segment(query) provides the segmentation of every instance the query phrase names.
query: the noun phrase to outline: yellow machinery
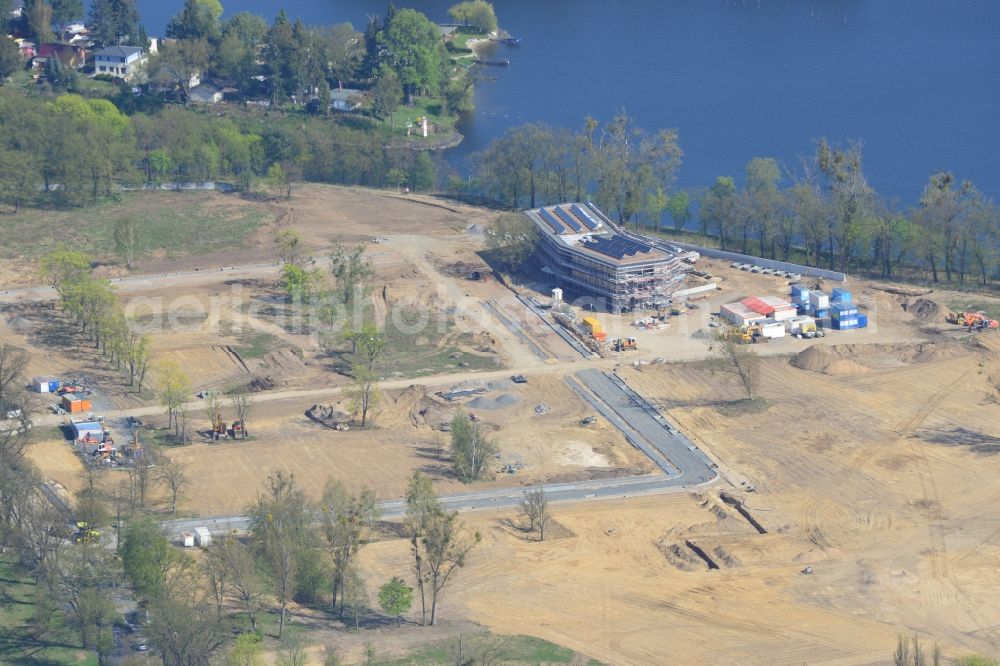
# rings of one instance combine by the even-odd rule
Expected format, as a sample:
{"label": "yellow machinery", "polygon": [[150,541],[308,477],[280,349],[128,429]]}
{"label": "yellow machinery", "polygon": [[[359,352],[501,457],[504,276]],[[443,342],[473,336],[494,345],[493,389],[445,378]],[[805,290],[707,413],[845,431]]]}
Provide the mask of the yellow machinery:
{"label": "yellow machinery", "polygon": [[1000,323],[996,320],[992,320],[982,311],[976,312],[952,313],[946,316],[946,321],[949,323],[966,327],[970,329],[975,328],[983,330],[994,330],[1000,327]]}
{"label": "yellow machinery", "polygon": [[616,352],[629,351],[637,350],[637,340],[633,337],[627,337],[629,338],[615,339],[612,340],[612,350]]}
{"label": "yellow machinery", "polygon": [[79,521],[77,524],[77,530],[73,537],[74,544],[89,544],[96,543],[100,538],[100,532],[97,530],[91,529],[86,521]]}

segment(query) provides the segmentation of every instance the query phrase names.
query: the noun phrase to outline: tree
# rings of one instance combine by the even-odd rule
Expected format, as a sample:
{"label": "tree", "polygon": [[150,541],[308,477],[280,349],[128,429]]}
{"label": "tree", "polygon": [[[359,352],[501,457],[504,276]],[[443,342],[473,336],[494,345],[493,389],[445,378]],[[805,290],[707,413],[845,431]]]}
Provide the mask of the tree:
{"label": "tree", "polygon": [[702,225],[702,233],[707,234],[713,225],[719,237],[721,249],[726,249],[736,224],[738,199],[734,179],[730,176],[720,176],[704,195],[700,212],[700,218]]}
{"label": "tree", "polygon": [[157,392],[161,405],[167,409],[168,417],[168,428],[173,424],[175,437],[181,435],[181,421],[179,417],[180,408],[185,399],[190,395],[191,391],[190,381],[181,368],[178,362],[171,359],[164,359],[157,366]]}
{"label": "tree", "polygon": [[29,34],[35,39],[38,44],[46,43],[54,41],[54,35],[52,29],[53,14],[52,6],[43,0],[30,0],[25,7],[27,30]]}
{"label": "tree", "polygon": [[139,246],[139,237],[138,226],[135,220],[130,217],[126,217],[119,220],[114,226],[113,236],[116,252],[121,259],[125,261],[126,267],[130,270],[132,269]]}
{"label": "tree", "polygon": [[184,471],[183,466],[178,463],[171,461],[163,461],[158,465],[156,470],[159,478],[162,483],[168,490],[169,496],[171,515],[176,516],[178,502],[183,498],[183,495],[189,481]]}
{"label": "tree", "polygon": [[162,84],[173,84],[179,89],[186,103],[190,103],[190,91],[192,78],[199,77],[206,72],[212,51],[209,41],[204,38],[189,38],[179,40],[171,44],[166,44],[149,60],[148,69],[150,78],[158,81]]}
{"label": "tree", "polygon": [[425,569],[424,556],[420,544],[420,540],[432,515],[441,511],[440,503],[434,491],[429,477],[415,469],[408,483],[406,495],[407,506],[404,521],[411,548],[411,553],[414,557],[414,569],[417,587],[420,593],[421,607],[421,624],[426,626],[426,604]]}
{"label": "tree", "polygon": [[409,587],[400,577],[395,576],[380,587],[378,597],[380,606],[384,612],[397,619],[397,626],[401,625],[402,616],[411,609],[413,598],[413,588]]}
{"label": "tree", "polygon": [[458,569],[464,567],[468,553],[481,541],[481,535],[477,532],[470,536],[463,534],[462,525],[457,520],[457,512],[448,512],[437,510],[430,514],[424,526],[424,533],[420,540],[420,548],[426,568],[426,582],[430,592],[430,625],[436,625],[438,603],[443,590]]}
{"label": "tree", "polygon": [[16,43],[11,39],[4,35],[0,35],[0,85],[21,66],[20,54]]}
{"label": "tree", "polygon": [[262,636],[255,631],[238,635],[225,659],[226,666],[264,666],[264,648]]}
{"label": "tree", "polygon": [[692,216],[691,205],[691,198],[688,192],[682,190],[668,197],[666,208],[674,223],[674,227],[675,231],[682,231]]}
{"label": "tree", "polygon": [[171,588],[171,583],[184,569],[188,563],[187,556],[171,546],[166,536],[160,527],[149,518],[129,523],[122,534],[121,555],[124,572],[129,577],[135,590],[146,599],[155,599],[167,596],[173,591],[180,591]]}
{"label": "tree", "polygon": [[84,5],[82,0],[51,0],[52,14],[52,20],[59,25],[66,25],[85,16]]}
{"label": "tree", "polygon": [[335,281],[341,303],[348,305],[364,297],[374,273],[374,267],[370,258],[364,258],[365,247],[362,243],[347,247],[341,239],[336,239],[329,256],[331,274]]}
{"label": "tree", "polygon": [[209,666],[211,656],[225,642],[227,631],[217,614],[196,599],[160,598],[151,603],[149,609],[151,621],[145,628],[153,648],[160,656],[164,666]]}
{"label": "tree", "polygon": [[277,637],[281,638],[286,619],[287,605],[295,588],[295,566],[298,552],[310,543],[310,530],[309,503],[301,489],[297,487],[293,476],[279,471],[269,476],[266,494],[259,495],[256,504],[248,509],[249,528],[259,553],[271,576],[280,606],[279,626]]}
{"label": "tree", "polygon": [[505,270],[512,271],[520,268],[529,257],[534,253],[538,243],[538,233],[536,227],[525,215],[518,213],[506,213],[501,215],[491,224],[486,234],[486,244],[495,259]]}
{"label": "tree", "polygon": [[539,531],[539,541],[544,541],[546,528],[551,521],[551,516],[548,510],[548,500],[545,494],[544,487],[540,485],[535,489],[524,492],[524,498],[520,504],[520,512],[529,520],[529,529]]}
{"label": "tree", "polygon": [[243,385],[231,390],[230,397],[233,407],[236,412],[242,439],[249,437],[248,428],[248,421],[253,405],[253,398],[248,386]]}
{"label": "tree", "polygon": [[404,93],[400,80],[395,71],[387,67],[383,67],[380,71],[372,89],[371,104],[372,115],[381,120],[388,119],[402,102]]}
{"label": "tree", "polygon": [[[918,638],[915,634],[909,642],[904,636],[900,635],[897,641],[897,647],[893,655],[893,666],[928,666],[928,662],[923,647],[920,643]],[[941,652],[939,646],[935,644],[932,654],[932,662],[933,666],[938,666],[941,662]]]}
{"label": "tree", "polygon": [[219,549],[219,556],[224,564],[228,585],[242,605],[247,615],[252,631],[257,632],[256,614],[263,591],[263,583],[254,553],[234,536],[229,535],[221,541]]}
{"label": "tree", "polygon": [[278,196],[283,196],[286,200],[291,198],[291,182],[286,172],[279,163],[274,163],[269,167],[265,178],[270,189]]}
{"label": "tree", "polygon": [[166,29],[166,36],[179,40],[192,39],[203,39],[211,41],[217,41],[220,35],[219,19],[224,9],[218,0],[185,0],[182,11],[170,20]]}
{"label": "tree", "polygon": [[324,533],[333,566],[331,605],[335,610],[338,596],[341,600],[340,613],[343,614],[345,601],[342,592],[346,575],[362,545],[361,533],[364,523],[363,508],[359,499],[349,494],[340,481],[328,480],[325,487],[320,506],[322,512]]}
{"label": "tree", "polygon": [[360,425],[362,429],[368,428],[369,416],[377,404],[379,395],[378,388],[378,374],[363,363],[353,363],[351,369],[353,383],[347,388],[346,393],[349,399],[352,411],[361,415]]}
{"label": "tree", "polygon": [[495,32],[498,28],[498,24],[493,5],[485,0],[469,0],[452,6],[448,12],[454,21],[477,28],[480,32],[487,33]]}
{"label": "tree", "polygon": [[489,471],[491,463],[498,450],[497,446],[482,430],[479,423],[471,420],[463,410],[459,409],[455,414],[451,423],[451,448],[454,470],[459,479],[465,483],[471,483],[484,477]]}
{"label": "tree", "polygon": [[396,72],[410,103],[413,101],[413,97],[423,91],[437,92],[441,78],[443,55],[443,47],[438,29],[424,14],[412,9],[402,9],[393,14],[378,37],[384,49],[387,62]]}
{"label": "tree", "polygon": [[738,332],[732,331],[717,335],[711,348],[715,355],[710,362],[710,367],[715,371],[729,374],[735,376],[739,381],[747,395],[747,399],[753,401],[760,376],[759,367],[759,357],[750,349],[739,340]]}
{"label": "tree", "polygon": [[155,469],[158,461],[156,450],[148,446],[143,448],[141,454],[133,459],[132,463],[128,468],[128,480],[131,486],[131,491],[138,505],[144,507],[146,503],[146,496],[159,480],[155,473]]}
{"label": "tree", "polygon": [[358,571],[356,567],[350,567],[344,572],[343,581],[342,598],[345,604],[350,607],[353,619],[355,630],[359,630],[360,626],[360,614],[369,602],[369,597],[364,579]]}
{"label": "tree", "polygon": [[291,300],[307,304],[312,301],[316,294],[323,278],[322,272],[318,269],[307,269],[292,263],[285,263],[281,270],[281,286]]}
{"label": "tree", "polygon": [[134,0],[93,0],[90,4],[90,11],[88,24],[91,28],[90,35],[102,46],[113,45],[132,37],[137,37],[138,31],[139,14]]}

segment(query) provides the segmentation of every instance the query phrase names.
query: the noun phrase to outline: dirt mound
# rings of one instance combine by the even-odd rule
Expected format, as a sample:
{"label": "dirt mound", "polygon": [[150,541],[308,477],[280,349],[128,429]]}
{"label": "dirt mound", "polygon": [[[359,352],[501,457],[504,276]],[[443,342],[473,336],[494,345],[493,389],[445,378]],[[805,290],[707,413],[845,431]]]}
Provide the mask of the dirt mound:
{"label": "dirt mound", "polygon": [[521,399],[511,394],[505,393],[492,398],[484,396],[478,396],[469,402],[468,406],[475,409],[498,410],[512,406],[518,403]]}
{"label": "dirt mound", "polygon": [[816,344],[796,355],[790,362],[793,366],[804,370],[831,375],[860,374],[875,370],[942,361],[966,355],[970,352],[970,348],[958,342],[941,342],[936,343],[878,344],[855,344],[830,346]]}
{"label": "dirt mound", "polygon": [[274,378],[270,376],[256,376],[248,383],[248,387],[251,392],[258,392],[271,390],[276,386],[276,382]]}
{"label": "dirt mound", "polygon": [[671,565],[683,571],[693,571],[704,568],[704,563],[685,546],[681,544],[669,541],[667,538],[661,538],[656,544],[657,547]]}
{"label": "dirt mound", "polygon": [[947,311],[934,301],[926,298],[919,298],[908,302],[904,306],[904,310],[912,315],[917,319],[929,323],[946,323],[946,317]]}
{"label": "dirt mound", "polygon": [[831,347],[824,345],[816,344],[796,355],[791,361],[792,366],[808,371],[831,375],[859,374],[869,372],[870,369],[848,358],[842,357]]}

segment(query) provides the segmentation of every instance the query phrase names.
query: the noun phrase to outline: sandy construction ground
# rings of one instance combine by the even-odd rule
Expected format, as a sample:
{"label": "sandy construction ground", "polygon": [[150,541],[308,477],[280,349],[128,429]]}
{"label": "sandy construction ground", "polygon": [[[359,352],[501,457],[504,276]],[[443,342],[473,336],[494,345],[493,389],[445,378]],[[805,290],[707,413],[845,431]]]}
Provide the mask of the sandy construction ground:
{"label": "sandy construction ground", "polygon": [[[761,413],[741,414],[726,411],[739,390],[692,364],[621,369],[628,382],[658,402],[702,445],[757,486],[754,493],[720,484],[694,493],[558,508],[555,518],[574,535],[544,543],[530,542],[502,525],[509,514],[480,514],[468,519],[469,528],[482,531],[485,541],[445,604],[448,611],[505,632],[531,632],[610,663],[885,663],[900,631],[939,640],[948,656],[970,651],[995,654],[1000,644],[1000,603],[994,593],[1000,579],[993,564],[1000,555],[1000,533],[993,509],[1000,495],[994,480],[1000,470],[1000,405],[984,402],[988,372],[1000,369],[1000,339],[983,337],[969,345],[946,341],[920,347],[888,345],[875,351],[833,349],[869,371],[828,375],[829,364],[801,360],[809,369],[796,368],[784,357],[764,362],[762,394],[770,405]],[[365,553],[366,564],[376,577],[407,566],[406,544],[384,543]],[[718,496],[721,489],[744,498],[751,513],[769,532],[761,535]],[[712,571],[686,547],[691,540],[721,567]]]}

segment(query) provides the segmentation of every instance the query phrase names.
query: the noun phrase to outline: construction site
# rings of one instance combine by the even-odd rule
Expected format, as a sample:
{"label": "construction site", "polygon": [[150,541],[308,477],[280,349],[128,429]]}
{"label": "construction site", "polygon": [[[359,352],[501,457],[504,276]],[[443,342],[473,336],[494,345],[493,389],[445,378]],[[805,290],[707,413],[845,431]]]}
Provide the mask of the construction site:
{"label": "construction site", "polygon": [[[90,466],[100,469],[99,485],[113,489],[148,448],[181,467],[192,480],[174,518],[165,513],[165,490],[152,491],[157,514],[180,547],[193,547],[235,527],[275,469],[290,472],[314,500],[332,477],[354,492],[371,487],[388,506],[399,502],[414,469],[429,475],[436,490],[482,538],[442,603],[443,632],[465,630],[458,620],[498,633],[536,635],[604,663],[888,663],[900,633],[938,642],[946,655],[1000,653],[999,538],[992,512],[1000,466],[1000,398],[990,379],[1000,374],[999,298],[852,278],[845,283],[674,252],[621,231],[593,206],[569,204],[527,211],[539,232],[544,277],[503,275],[484,258],[485,232],[500,213],[433,197],[309,184],[267,211],[273,222],[233,265],[231,251],[165,264],[115,281],[118,298],[146,321],[174,322],[151,332],[151,368],[170,360],[190,379],[188,442],[173,441],[164,408],[155,390],[135,391],[53,303],[55,295],[45,284],[0,286],[0,337],[32,353],[27,373],[40,406],[29,454],[54,495],[72,507]],[[362,428],[349,395],[343,343],[320,324],[292,325],[294,312],[276,287],[280,269],[265,235],[295,229],[318,268],[335,242],[362,243],[374,273],[362,310],[377,319],[387,340],[370,427]],[[449,426],[461,411],[495,440],[499,453],[485,479],[466,485],[452,470]],[[755,399],[748,401],[741,385],[709,364],[722,331],[746,343],[761,364]],[[375,599],[378,582],[413,569],[408,541],[389,535],[363,549],[359,566]],[[512,526],[522,491],[541,484],[552,499],[552,537],[538,542]],[[252,385],[252,408],[245,422],[229,399],[211,409],[211,395]],[[346,664],[364,661],[365,631],[337,637]],[[325,641],[308,608],[295,608],[306,646]],[[386,627],[386,658],[407,647]],[[85,525],[78,528],[79,539],[104,538]]]}
{"label": "construction site", "polygon": [[525,211],[537,229],[540,240],[534,259],[540,269],[553,278],[553,285],[595,308],[616,314],[637,310],[654,310],[669,305],[673,294],[683,285],[684,271],[680,255],[666,251],[624,235],[612,221],[593,204],[568,203]]}

